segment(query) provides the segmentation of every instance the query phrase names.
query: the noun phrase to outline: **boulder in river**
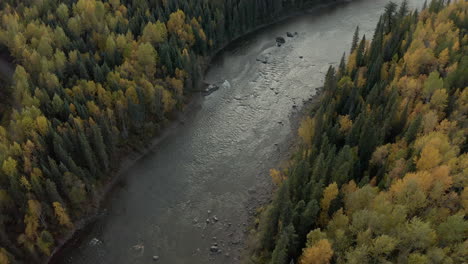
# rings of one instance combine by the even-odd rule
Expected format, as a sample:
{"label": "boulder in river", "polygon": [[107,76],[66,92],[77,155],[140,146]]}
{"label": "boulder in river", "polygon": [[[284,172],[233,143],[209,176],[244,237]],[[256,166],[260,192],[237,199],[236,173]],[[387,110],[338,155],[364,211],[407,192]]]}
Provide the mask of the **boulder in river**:
{"label": "boulder in river", "polygon": [[102,241],[98,240],[100,239],[94,238],[89,242],[89,245],[94,246],[101,245],[102,243]]}
{"label": "boulder in river", "polygon": [[284,38],[282,37],[277,37],[276,40],[277,43],[284,44],[286,42]]}
{"label": "boulder in river", "polygon": [[215,245],[214,245],[210,247],[210,251],[213,253],[218,253],[219,251],[219,247]]}
{"label": "boulder in river", "polygon": [[286,33],[287,37],[291,37],[290,38],[294,37],[293,33],[289,32]]}
{"label": "boulder in river", "polygon": [[219,89],[220,87],[218,85],[214,84],[209,84],[203,91],[203,93],[205,96],[210,94]]}
{"label": "boulder in river", "polygon": [[153,261],[158,261],[159,260],[159,256],[155,255],[152,257]]}
{"label": "boulder in river", "polygon": [[222,87],[226,89],[232,88],[231,87],[231,86],[228,80],[226,80],[222,83]]}

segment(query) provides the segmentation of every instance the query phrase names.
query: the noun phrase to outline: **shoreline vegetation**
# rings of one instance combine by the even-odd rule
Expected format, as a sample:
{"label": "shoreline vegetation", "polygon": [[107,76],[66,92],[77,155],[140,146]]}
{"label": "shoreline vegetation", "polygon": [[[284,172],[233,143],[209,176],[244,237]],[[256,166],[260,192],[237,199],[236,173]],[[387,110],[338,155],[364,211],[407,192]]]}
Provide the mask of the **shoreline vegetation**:
{"label": "shoreline vegetation", "polygon": [[[122,173],[122,167],[115,165],[123,161],[128,162],[124,169],[139,157],[134,152],[160,132],[170,133],[170,129],[164,129],[187,104],[211,58],[231,42],[258,29],[288,17],[288,11],[342,1],[285,1],[273,0],[216,2],[207,0],[196,3],[181,1],[140,1],[118,0],[100,1],[90,0],[68,1],[45,0],[40,2],[7,0],[0,3],[0,45],[6,46],[16,65],[10,90],[11,115],[0,128],[0,263],[40,263],[45,261],[81,227],[92,221],[102,200]],[[136,157],[129,160],[128,155]]]}
{"label": "shoreline vegetation", "polygon": [[298,131],[302,143],[286,168],[281,170],[271,169],[270,174],[276,189],[272,202],[259,210],[255,226],[251,231],[245,263],[289,263],[312,264],[345,263],[466,263],[468,224],[466,217],[468,206],[468,147],[466,127],[468,123],[468,42],[467,21],[468,2],[433,0],[426,3],[421,10],[409,10],[405,1],[399,6],[391,2],[386,6],[370,41],[356,29],[349,56],[343,58],[337,69],[330,67],[326,76],[321,101],[303,120]]}

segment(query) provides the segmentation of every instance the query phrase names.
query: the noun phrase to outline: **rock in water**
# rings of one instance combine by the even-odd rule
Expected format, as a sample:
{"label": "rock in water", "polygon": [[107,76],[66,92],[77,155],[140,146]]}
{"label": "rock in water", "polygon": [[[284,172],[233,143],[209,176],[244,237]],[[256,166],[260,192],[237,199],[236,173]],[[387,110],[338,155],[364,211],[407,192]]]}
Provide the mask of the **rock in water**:
{"label": "rock in water", "polygon": [[152,257],[153,261],[158,261],[159,260],[159,256],[156,255]]}
{"label": "rock in water", "polygon": [[[269,57],[270,53],[265,53],[267,54],[261,54],[255,59],[258,61],[264,63],[262,64],[267,64],[269,60]],[[278,42],[277,44],[279,44]]]}
{"label": "rock in water", "polygon": [[284,44],[286,42],[284,38],[282,37],[277,37],[276,40],[277,43]]}
{"label": "rock in water", "polygon": [[219,247],[214,245],[215,246],[211,246],[210,249],[211,252],[215,253],[219,252]]}
{"label": "rock in water", "polygon": [[290,32],[285,33],[288,35],[286,36],[291,38],[295,36]]}
{"label": "rock in water", "polygon": [[215,84],[212,84],[208,85],[205,89],[204,91],[203,89],[203,93],[205,96],[210,94],[219,89],[219,86]]}
{"label": "rock in water", "polygon": [[229,89],[231,86],[228,80],[225,80],[222,85],[223,88]]}
{"label": "rock in water", "polygon": [[263,64],[267,64],[268,62],[267,58],[265,57],[260,57],[262,58],[257,58],[256,60],[263,63]]}
{"label": "rock in water", "polygon": [[132,246],[132,249],[136,251],[141,252],[141,253],[144,252],[144,248],[145,248],[143,244],[139,243],[141,244],[139,244]]}
{"label": "rock in water", "polygon": [[101,245],[102,243],[102,241],[98,240],[100,239],[94,238],[89,242],[89,245],[94,246]]}

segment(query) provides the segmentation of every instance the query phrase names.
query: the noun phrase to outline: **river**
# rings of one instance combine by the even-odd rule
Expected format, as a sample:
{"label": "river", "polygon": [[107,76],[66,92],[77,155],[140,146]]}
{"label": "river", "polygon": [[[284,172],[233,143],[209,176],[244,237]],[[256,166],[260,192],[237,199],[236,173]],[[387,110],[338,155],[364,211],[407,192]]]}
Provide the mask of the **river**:
{"label": "river", "polygon": [[[227,81],[231,84],[205,97],[195,98],[192,105],[174,128],[142,158],[124,172],[122,180],[103,205],[104,214],[67,246],[53,262],[58,263],[88,264],[113,263],[131,264],[152,263],[152,256],[159,255],[159,263],[179,264],[184,263],[237,263],[242,250],[249,217],[256,199],[268,192],[269,181],[268,170],[276,166],[290,154],[290,143],[296,132],[292,129],[296,122],[294,115],[322,84],[326,71],[330,65],[337,65],[344,51],[349,51],[354,30],[357,24],[369,40],[387,0],[356,0],[351,2],[312,10],[267,27],[233,43],[215,58],[205,77],[208,83]],[[215,241],[223,253],[211,255],[209,249]],[[425,0],[409,0],[410,7],[421,8]],[[276,36],[284,36],[287,42],[279,48],[275,44]],[[299,33],[294,38],[286,37],[286,31]],[[267,63],[259,62],[257,58],[266,58]]]}

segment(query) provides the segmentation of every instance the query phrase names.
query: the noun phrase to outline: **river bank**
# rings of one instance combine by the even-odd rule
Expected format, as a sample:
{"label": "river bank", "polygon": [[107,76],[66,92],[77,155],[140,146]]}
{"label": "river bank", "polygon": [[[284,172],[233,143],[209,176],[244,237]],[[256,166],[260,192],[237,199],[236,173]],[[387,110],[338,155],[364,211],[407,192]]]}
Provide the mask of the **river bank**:
{"label": "river bank", "polygon": [[[123,158],[118,167],[112,174],[115,177],[110,177],[109,181],[103,184],[103,187],[97,200],[93,206],[94,209],[85,218],[74,224],[74,228],[67,236],[62,239],[46,261],[46,263],[58,263],[56,257],[60,258],[61,250],[71,241],[79,239],[80,233],[99,218],[102,214],[101,207],[116,186],[125,174],[124,173],[136,163],[140,159],[149,153],[153,149],[163,140],[181,126],[188,112],[196,109],[200,94],[196,97],[192,98],[187,105],[185,105],[183,110],[177,113],[176,118],[169,123],[167,127],[163,128],[163,132],[147,142],[146,146],[143,146],[138,150],[133,147],[127,149],[135,149],[131,151],[126,150],[125,154],[121,154]],[[144,144],[144,141],[139,144]]]}
{"label": "river bank", "polygon": [[[248,201],[245,209],[249,214],[246,229],[243,231],[246,235],[246,239],[243,240],[242,246],[243,248],[240,257],[241,263],[250,263],[251,255],[251,250],[255,247],[251,244],[255,242],[256,230],[258,222],[265,206],[271,203],[274,195],[275,187],[272,181],[265,181],[263,186],[256,188],[255,193]],[[293,114],[290,118],[292,135],[291,133],[287,146],[288,150],[277,165],[271,169],[284,169],[289,166],[293,154],[295,154],[301,144],[301,140],[298,136],[298,130],[303,119],[310,115],[311,111],[315,111],[318,107],[321,101],[322,96],[321,89],[324,87],[319,87],[316,94],[309,98],[305,101],[303,107]]]}

